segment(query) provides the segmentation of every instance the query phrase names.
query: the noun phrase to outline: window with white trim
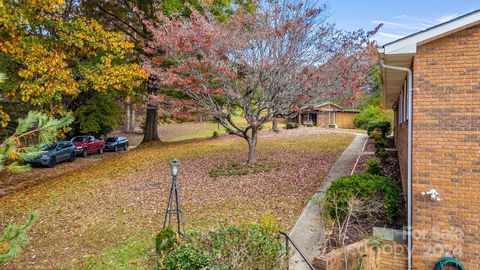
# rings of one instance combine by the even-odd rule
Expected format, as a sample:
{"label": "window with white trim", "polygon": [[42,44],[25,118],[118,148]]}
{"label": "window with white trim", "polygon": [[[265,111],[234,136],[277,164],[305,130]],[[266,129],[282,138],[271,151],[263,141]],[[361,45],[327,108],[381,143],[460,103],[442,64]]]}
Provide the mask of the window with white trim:
{"label": "window with white trim", "polygon": [[408,120],[408,94],[406,81],[405,80],[404,87],[404,121]]}
{"label": "window with white trim", "polygon": [[399,123],[400,125],[403,121],[403,89],[400,94],[398,108],[399,112],[398,113],[398,117]]}

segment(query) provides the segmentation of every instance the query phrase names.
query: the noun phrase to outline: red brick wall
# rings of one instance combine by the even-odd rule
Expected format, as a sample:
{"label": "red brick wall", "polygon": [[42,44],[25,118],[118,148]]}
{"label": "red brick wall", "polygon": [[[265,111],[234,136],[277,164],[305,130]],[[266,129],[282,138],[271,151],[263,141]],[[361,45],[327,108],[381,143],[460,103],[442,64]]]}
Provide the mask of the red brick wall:
{"label": "red brick wall", "polygon": [[393,241],[383,241],[384,245],[382,248],[376,251],[368,245],[369,241],[366,239],[350,245],[342,249],[335,250],[323,256],[314,258],[313,265],[316,270],[345,270],[345,252],[347,252],[348,270],[359,269],[361,263],[363,270],[403,270],[407,269],[408,263],[407,250],[407,246]]}
{"label": "red brick wall", "polygon": [[[444,255],[452,252],[462,262],[466,269],[480,269],[480,26],[476,26],[432,42],[419,46],[414,61],[413,135],[413,252],[413,269],[433,269],[435,262]],[[438,190],[443,198],[442,202],[435,202],[419,194],[433,188]]]}
{"label": "red brick wall", "polygon": [[[404,122],[399,124],[398,123],[397,119],[395,125],[394,130],[396,147],[398,152],[398,157],[400,168],[402,184],[403,193],[406,198],[407,195],[407,173],[408,157],[407,153],[408,153],[407,149],[408,145],[408,122]],[[397,111],[394,117],[397,117],[398,113]]]}

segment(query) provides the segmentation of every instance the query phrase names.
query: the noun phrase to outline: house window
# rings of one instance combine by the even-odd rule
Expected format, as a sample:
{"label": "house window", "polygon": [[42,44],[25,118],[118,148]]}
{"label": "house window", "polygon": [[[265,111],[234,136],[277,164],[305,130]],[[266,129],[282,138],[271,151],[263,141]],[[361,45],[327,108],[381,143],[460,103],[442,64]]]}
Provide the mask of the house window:
{"label": "house window", "polygon": [[398,122],[399,124],[404,122],[408,120],[408,97],[406,81],[404,82],[404,86],[401,92],[399,97],[398,108]]}
{"label": "house window", "polygon": [[399,117],[399,123],[401,124],[403,121],[403,91],[401,91],[399,99],[399,107],[398,105],[399,112],[398,117],[399,115],[398,119]]}
{"label": "house window", "polygon": [[[405,104],[404,110],[405,114],[404,119],[407,120],[408,120],[408,95],[407,91],[405,91],[404,98],[404,106]],[[404,88],[405,89],[407,89],[406,83],[405,81]]]}

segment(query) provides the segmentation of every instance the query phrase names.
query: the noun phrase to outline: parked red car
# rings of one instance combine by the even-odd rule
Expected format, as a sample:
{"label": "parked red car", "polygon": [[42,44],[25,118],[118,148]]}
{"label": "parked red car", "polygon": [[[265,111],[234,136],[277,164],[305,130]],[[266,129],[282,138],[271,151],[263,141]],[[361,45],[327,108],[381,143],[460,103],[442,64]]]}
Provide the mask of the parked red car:
{"label": "parked red car", "polygon": [[102,140],[96,140],[94,136],[76,136],[71,139],[71,142],[75,145],[76,153],[81,155],[85,157],[90,153],[96,153],[103,154],[105,146],[105,142]]}

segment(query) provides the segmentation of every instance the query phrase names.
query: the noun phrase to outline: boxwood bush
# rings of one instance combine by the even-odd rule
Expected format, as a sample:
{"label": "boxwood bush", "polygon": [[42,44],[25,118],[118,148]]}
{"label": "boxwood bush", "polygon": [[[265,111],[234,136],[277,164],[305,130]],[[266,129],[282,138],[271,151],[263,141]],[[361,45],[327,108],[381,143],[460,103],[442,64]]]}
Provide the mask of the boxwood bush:
{"label": "boxwood bush", "polygon": [[361,200],[365,202],[376,195],[382,195],[384,207],[386,211],[385,218],[390,222],[392,221],[396,214],[401,202],[400,191],[395,183],[389,178],[377,175],[367,174],[353,174],[355,175],[341,177],[333,182],[326,192],[324,199],[324,209],[332,219],[338,219],[343,220],[347,212],[348,202],[353,196],[358,196]]}
{"label": "boxwood bush", "polygon": [[386,147],[387,149],[388,144],[386,140],[383,136],[381,130],[377,128],[370,132],[369,137],[374,141],[375,153],[376,156],[383,159],[386,158],[387,154]]}
{"label": "boxwood bush", "polygon": [[368,123],[367,132],[369,136],[370,134],[370,133],[376,129],[377,129],[381,130],[382,134],[383,139],[384,138],[390,133],[391,129],[391,123],[387,121],[373,121]]}
{"label": "boxwood bush", "polygon": [[289,123],[288,121],[285,127],[287,129],[293,129],[298,128],[298,124],[294,122],[289,121]]}
{"label": "boxwood bush", "polygon": [[366,168],[366,172],[370,174],[377,175],[381,175],[380,172],[380,164],[379,160],[374,158],[375,159],[370,159],[367,161]]}
{"label": "boxwood bush", "polygon": [[175,234],[171,228],[164,228],[156,237],[158,263],[156,269],[175,270],[197,270],[206,269],[213,270],[242,269],[286,269],[284,248],[282,244],[282,237],[278,234],[279,227],[274,219],[267,217],[262,217],[261,224],[251,223],[241,226],[224,224],[214,230],[205,233],[195,232],[188,232],[184,240],[177,239]]}

